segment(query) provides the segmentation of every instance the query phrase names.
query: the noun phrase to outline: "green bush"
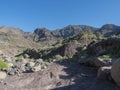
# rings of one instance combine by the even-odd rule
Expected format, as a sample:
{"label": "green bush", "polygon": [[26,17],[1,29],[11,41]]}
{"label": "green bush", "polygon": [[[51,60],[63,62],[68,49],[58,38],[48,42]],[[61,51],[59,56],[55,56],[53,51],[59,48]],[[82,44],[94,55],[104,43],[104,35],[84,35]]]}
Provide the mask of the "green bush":
{"label": "green bush", "polygon": [[106,55],[99,56],[99,58],[108,59],[112,58],[116,59],[120,57],[117,55],[105,54]]}
{"label": "green bush", "polygon": [[8,64],[1,59],[0,60],[0,70],[4,68],[8,69]]}
{"label": "green bush", "polygon": [[108,54],[104,55],[98,57],[101,57],[99,58],[108,59],[112,57]]}
{"label": "green bush", "polygon": [[64,58],[60,55],[55,55],[55,57],[53,57],[57,60],[56,61],[62,60]]}
{"label": "green bush", "polygon": [[87,47],[85,45],[82,49],[82,51],[86,51],[87,49]]}

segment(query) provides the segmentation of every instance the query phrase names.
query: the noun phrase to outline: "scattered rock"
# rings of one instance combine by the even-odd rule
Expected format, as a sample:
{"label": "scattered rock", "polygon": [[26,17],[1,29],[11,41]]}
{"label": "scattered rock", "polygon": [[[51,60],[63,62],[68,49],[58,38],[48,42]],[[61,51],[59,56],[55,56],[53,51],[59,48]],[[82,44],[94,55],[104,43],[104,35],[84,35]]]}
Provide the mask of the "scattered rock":
{"label": "scattered rock", "polygon": [[24,58],[29,58],[31,57],[27,54],[24,54]]}
{"label": "scattered rock", "polygon": [[97,74],[97,79],[99,79],[104,80],[109,79],[111,70],[111,66],[106,67],[108,66],[103,66],[105,67],[100,67]]}
{"label": "scattered rock", "polygon": [[47,67],[45,64],[42,68],[42,69],[46,69]]}
{"label": "scattered rock", "polygon": [[37,59],[39,60],[35,60],[35,65],[40,65],[44,62],[43,61],[42,59]]}
{"label": "scattered rock", "polygon": [[23,66],[21,69],[22,72],[26,72],[26,68]]}
{"label": "scattered rock", "polygon": [[12,68],[8,71],[8,75],[15,75],[16,73],[16,69]]}
{"label": "scattered rock", "polygon": [[38,66],[34,66],[31,70],[34,72],[40,71],[41,70],[41,66],[40,65]]}
{"label": "scattered rock", "polygon": [[30,68],[34,67],[35,63],[33,62],[29,62],[25,65]]}
{"label": "scattered rock", "polygon": [[0,71],[0,79],[5,79],[7,76],[8,75],[4,72]]}

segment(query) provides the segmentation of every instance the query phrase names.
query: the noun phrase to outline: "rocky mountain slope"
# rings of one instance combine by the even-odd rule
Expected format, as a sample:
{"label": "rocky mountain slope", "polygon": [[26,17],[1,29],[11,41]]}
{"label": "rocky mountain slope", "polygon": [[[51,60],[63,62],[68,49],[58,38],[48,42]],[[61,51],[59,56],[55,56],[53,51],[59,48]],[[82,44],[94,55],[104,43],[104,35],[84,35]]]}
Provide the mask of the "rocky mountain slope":
{"label": "rocky mountain slope", "polygon": [[120,86],[119,72],[120,64],[120,45],[119,26],[111,24],[107,24],[99,28],[95,28],[90,26],[82,25],[70,25],[62,29],[51,31],[45,28],[37,28],[34,33],[24,32],[20,29],[7,27],[1,27],[0,30],[0,67],[0,89],[3,90],[120,90],[119,86]]}
{"label": "rocky mountain slope", "polygon": [[64,27],[64,28],[51,31],[45,28],[37,28],[34,32],[34,34],[38,35],[38,40],[42,41],[43,40],[52,40],[58,38],[68,38],[68,37],[76,35],[82,32],[88,31],[92,31],[93,32],[97,30],[97,28],[85,25],[71,25]]}
{"label": "rocky mountain slope", "polygon": [[112,24],[108,24],[104,25],[97,31],[104,35],[110,37],[108,36],[119,34],[120,32],[120,26],[119,26]]}
{"label": "rocky mountain slope", "polygon": [[52,31],[45,28],[38,28],[33,32],[37,35],[38,35],[39,38],[37,39],[41,40],[44,39],[49,40],[50,38],[50,40],[54,38],[68,38],[68,37],[76,35],[82,32],[89,31],[95,32],[99,32],[104,35],[107,36],[108,36],[120,33],[120,26],[119,26],[112,24],[107,24],[103,25],[101,28],[91,27],[93,26],[81,25],[70,25],[65,27],[61,29],[54,30]]}
{"label": "rocky mountain slope", "polygon": [[3,26],[5,27],[1,27],[0,30],[0,50],[7,54],[14,54],[18,52],[19,51],[23,50],[27,48],[34,48],[32,47],[37,48],[41,47],[40,46],[40,45],[34,42],[33,42],[32,38],[33,40],[33,34],[32,33],[30,34],[31,33],[26,33],[21,30],[17,28],[7,27]]}
{"label": "rocky mountain slope", "polygon": [[0,27],[0,48],[2,51],[6,51],[5,53],[9,52],[10,53],[14,53],[10,51],[12,50],[11,49],[15,51],[13,52],[17,52],[18,50],[22,50],[26,48],[37,47],[39,48],[40,45],[37,43],[35,42],[40,42],[41,45],[51,44],[52,42],[52,44],[56,43],[57,40],[61,38],[68,38],[68,37],[76,35],[82,32],[88,31],[92,31],[93,32],[99,29],[90,26],[82,25],[70,25],[68,26],[67,26],[61,29],[51,31],[45,28],[37,28],[34,32],[34,33],[27,32],[23,32],[23,31],[17,28],[2,26],[4,27]]}
{"label": "rocky mountain slope", "polygon": [[12,46],[13,43],[15,47],[24,48],[24,47],[28,47],[28,48],[32,46],[33,47],[34,45],[38,46],[40,46],[36,44],[36,42],[40,42],[41,46],[43,43],[43,45],[48,44],[52,44],[56,43],[59,39],[62,39],[69,38],[69,37],[77,35],[83,32],[89,31],[103,36],[108,36],[108,37],[110,36],[119,35],[120,31],[120,26],[119,26],[112,24],[105,24],[107,25],[103,25],[101,28],[91,27],[93,26],[81,25],[69,25],[61,29],[53,30],[52,31],[48,29],[44,28],[39,28],[35,29],[34,33],[27,32],[23,32],[23,31],[17,28],[8,27],[2,26],[4,27],[0,27],[0,37],[1,43],[0,41],[1,45],[0,43],[1,46],[0,47],[5,46],[10,46],[8,45],[9,43],[12,48],[13,44]]}

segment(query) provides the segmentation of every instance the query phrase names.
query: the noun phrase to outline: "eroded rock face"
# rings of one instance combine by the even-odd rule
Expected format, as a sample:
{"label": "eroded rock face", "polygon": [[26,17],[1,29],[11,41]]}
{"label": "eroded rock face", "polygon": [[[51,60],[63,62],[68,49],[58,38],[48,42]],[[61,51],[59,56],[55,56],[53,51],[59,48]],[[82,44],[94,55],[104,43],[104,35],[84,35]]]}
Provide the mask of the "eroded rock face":
{"label": "eroded rock face", "polygon": [[99,55],[97,56],[102,55],[108,53],[118,55],[120,55],[120,46],[119,48],[120,44],[120,38],[108,38],[107,40],[103,40],[99,42],[94,42],[88,45],[87,53],[90,55]]}
{"label": "eroded rock face", "polygon": [[120,59],[118,59],[118,61],[117,59],[113,65],[112,64],[111,75],[113,79],[117,84],[118,85],[120,86]]}
{"label": "eroded rock face", "polygon": [[71,56],[71,57],[77,52],[77,48],[80,47],[80,44],[75,42],[70,42],[66,44],[65,44],[59,48],[58,48],[56,52],[62,56],[69,56],[67,57]]}

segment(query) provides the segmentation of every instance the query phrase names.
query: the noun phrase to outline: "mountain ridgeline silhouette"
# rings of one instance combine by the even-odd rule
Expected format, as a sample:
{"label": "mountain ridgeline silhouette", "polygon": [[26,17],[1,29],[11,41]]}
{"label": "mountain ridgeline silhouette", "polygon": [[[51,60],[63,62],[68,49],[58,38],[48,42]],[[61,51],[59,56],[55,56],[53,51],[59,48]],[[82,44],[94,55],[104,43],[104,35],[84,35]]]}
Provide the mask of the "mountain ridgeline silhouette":
{"label": "mountain ridgeline silhouette", "polygon": [[23,51],[23,48],[30,48],[35,47],[39,48],[44,42],[44,44],[51,43],[49,44],[54,43],[59,39],[65,39],[79,34],[84,32],[89,31],[95,34],[98,33],[102,34],[101,35],[109,37],[109,36],[118,35],[120,34],[120,26],[119,26],[112,24],[107,24],[103,25],[101,28],[91,27],[93,26],[81,25],[69,25],[61,29],[54,30],[50,30],[45,28],[36,28],[34,32],[34,33],[29,32],[25,32],[18,28],[2,26],[1,28],[0,26],[0,49],[4,51],[4,49],[8,52],[9,49],[8,48],[11,47],[10,49],[13,48],[16,52],[16,48],[22,49]]}

